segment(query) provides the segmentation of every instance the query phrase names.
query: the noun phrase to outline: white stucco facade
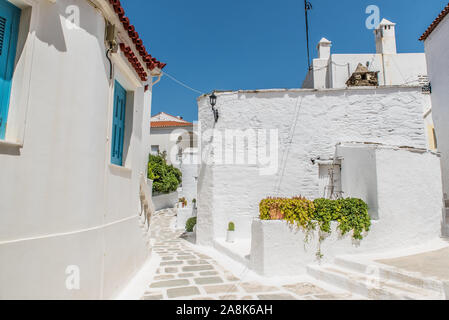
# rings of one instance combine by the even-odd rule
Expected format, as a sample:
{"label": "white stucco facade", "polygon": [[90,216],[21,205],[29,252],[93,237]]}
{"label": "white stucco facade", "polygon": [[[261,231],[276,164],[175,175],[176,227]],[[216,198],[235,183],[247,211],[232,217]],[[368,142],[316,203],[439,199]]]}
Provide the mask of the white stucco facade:
{"label": "white stucco facade", "polygon": [[167,162],[175,165],[179,167],[182,153],[195,151],[198,145],[196,132],[197,130],[197,124],[188,122],[184,120],[180,117],[176,117],[163,112],[151,117],[151,152],[156,155],[159,153],[167,152]]}
{"label": "white stucco facade", "polygon": [[[302,195],[313,199],[320,196],[320,183],[318,159],[329,159],[334,156],[336,143],[343,141],[351,141],[381,143],[392,145],[417,147],[426,149],[426,139],[422,114],[423,106],[427,104],[428,96],[422,94],[420,87],[382,87],[378,88],[361,88],[334,90],[273,90],[226,92],[218,93],[217,106],[221,116],[215,124],[207,96],[199,97],[199,116],[202,134],[201,148],[202,162],[199,172],[198,189],[198,212],[197,241],[202,244],[210,244],[215,238],[224,238],[229,220],[235,222],[237,238],[248,240],[251,236],[251,226],[253,219],[259,215],[259,202],[269,196],[290,196]],[[256,130],[273,129],[272,140],[260,140],[260,145],[270,141],[273,147],[262,151],[275,156],[270,158],[274,169],[272,173],[262,170],[267,164],[256,163],[228,164],[221,159],[223,149],[222,138],[228,129],[243,130],[252,129]],[[246,152],[254,152],[254,146],[248,146],[242,149]]]}
{"label": "white stucco facade", "polygon": [[[123,166],[111,165],[111,147],[114,89],[114,81],[109,80],[109,63],[106,57],[105,36],[105,19],[119,26],[120,22],[109,1],[91,0],[97,7],[84,0],[16,0],[10,1],[22,8],[21,27],[19,35],[19,46],[13,81],[6,139],[0,143],[0,262],[0,299],[106,299],[115,297],[151,255],[146,227],[142,226],[140,189],[146,177],[146,169],[150,147],[150,124],[152,89],[151,76],[146,83],[141,80],[121,51],[112,54],[113,76],[127,91],[127,98]],[[80,26],[74,26],[68,16],[68,8],[79,8]],[[70,276],[77,276],[79,270],[79,288],[67,286]],[[134,46],[123,30],[119,29],[119,41]]]}
{"label": "white stucco facade", "polygon": [[432,89],[432,94],[431,94],[433,110],[433,117],[437,139],[438,151],[441,152],[443,180],[445,199],[449,199],[449,108],[449,93],[448,89],[449,85],[449,74],[447,71],[449,67],[449,62],[447,58],[447,53],[449,49],[449,45],[447,38],[449,31],[449,18],[447,15],[439,22],[436,27],[424,41],[429,73],[429,78]]}
{"label": "white stucco facade", "polygon": [[[364,234],[364,240],[354,241],[351,233],[341,237],[336,223],[332,223],[332,234],[326,235],[320,246],[318,232],[313,232],[306,244],[306,233],[302,230],[290,226],[284,221],[267,221],[255,220],[252,225],[251,268],[261,274],[269,276],[291,276],[306,272],[306,267],[319,261],[321,264],[330,263],[339,255],[369,254],[403,249],[424,244],[439,238],[441,231],[441,199],[442,194],[441,175],[439,168],[440,159],[439,155],[422,149],[400,148],[390,146],[345,143],[337,145],[336,156],[342,164],[342,189],[345,196],[364,199],[370,206],[370,215],[375,215],[370,232]],[[320,249],[323,258],[318,259],[316,253]]]}
{"label": "white stucco facade", "polygon": [[180,167],[182,174],[182,186],[180,189],[180,196],[185,197],[188,202],[188,205],[191,207],[193,200],[197,198],[197,192],[198,170],[199,167],[198,162],[198,151],[196,150],[194,151],[187,151],[183,153],[182,161]]}
{"label": "white stucco facade", "polygon": [[395,32],[396,24],[384,19],[374,32],[374,38],[376,46],[376,53],[360,54],[332,54],[331,51],[332,42],[324,38],[319,42],[317,47],[318,53],[318,58],[313,60],[312,68],[308,73],[302,87],[319,89],[330,88],[345,88],[347,80],[349,79],[359,64],[366,66],[369,70],[378,72],[379,86],[406,85],[416,86],[420,83],[419,78],[427,75],[426,57],[424,53],[398,53],[396,47],[396,36]]}

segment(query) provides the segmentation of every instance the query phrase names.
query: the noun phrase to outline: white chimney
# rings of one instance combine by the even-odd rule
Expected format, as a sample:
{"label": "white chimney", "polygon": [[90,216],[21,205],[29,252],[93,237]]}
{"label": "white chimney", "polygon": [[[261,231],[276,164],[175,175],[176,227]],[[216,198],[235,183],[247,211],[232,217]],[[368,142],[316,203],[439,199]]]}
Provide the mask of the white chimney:
{"label": "white chimney", "polygon": [[318,59],[326,59],[326,60],[330,59],[331,50],[332,42],[326,39],[327,38],[322,38],[318,44],[317,49],[318,47]]}
{"label": "white chimney", "polygon": [[384,18],[376,29],[375,29],[376,51],[379,54],[396,54],[397,52],[396,42],[395,27],[396,24]]}

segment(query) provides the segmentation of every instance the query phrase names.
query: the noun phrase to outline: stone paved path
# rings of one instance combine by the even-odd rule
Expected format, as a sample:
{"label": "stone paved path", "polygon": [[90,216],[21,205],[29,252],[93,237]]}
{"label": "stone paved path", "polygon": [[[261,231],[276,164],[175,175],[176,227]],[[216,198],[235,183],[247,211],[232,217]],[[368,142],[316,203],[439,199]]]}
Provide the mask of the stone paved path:
{"label": "stone paved path", "polygon": [[310,283],[297,283],[281,286],[270,286],[255,282],[248,282],[235,276],[210,257],[195,250],[193,245],[182,238],[183,231],[177,231],[171,228],[176,217],[176,209],[168,209],[157,212],[153,217],[151,224],[151,236],[154,242],[154,252],[161,257],[160,265],[153,280],[149,285],[147,291],[142,299],[147,300],[173,299],[194,300],[209,300],[213,299],[228,300],[286,300],[309,299],[351,299],[351,294],[339,294],[331,293]]}

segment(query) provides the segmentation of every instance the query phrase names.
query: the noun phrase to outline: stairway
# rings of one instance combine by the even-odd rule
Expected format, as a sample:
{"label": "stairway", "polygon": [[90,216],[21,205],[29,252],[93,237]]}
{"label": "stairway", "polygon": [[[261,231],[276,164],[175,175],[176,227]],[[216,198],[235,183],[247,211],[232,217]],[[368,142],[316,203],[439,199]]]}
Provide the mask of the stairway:
{"label": "stairway", "polygon": [[334,264],[320,265],[311,265],[307,267],[308,274],[314,278],[352,293],[360,295],[369,299],[382,300],[441,300],[446,298],[444,288],[444,284],[440,281],[423,277],[418,274],[405,271],[385,265],[373,262],[365,261],[361,262],[349,258],[341,257],[335,259]]}

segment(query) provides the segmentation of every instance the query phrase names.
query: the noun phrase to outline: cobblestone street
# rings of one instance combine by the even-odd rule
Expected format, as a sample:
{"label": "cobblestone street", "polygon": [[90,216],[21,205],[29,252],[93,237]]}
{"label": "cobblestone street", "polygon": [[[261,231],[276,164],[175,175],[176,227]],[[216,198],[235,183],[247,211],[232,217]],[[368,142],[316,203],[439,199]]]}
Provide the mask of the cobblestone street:
{"label": "cobblestone street", "polygon": [[154,253],[160,256],[161,261],[154,278],[149,285],[143,299],[147,300],[178,299],[209,300],[213,299],[228,300],[287,300],[310,299],[351,299],[351,294],[337,294],[329,292],[310,283],[302,282],[279,286],[270,286],[255,282],[248,282],[237,277],[221,265],[217,261],[195,249],[195,245],[182,238],[183,231],[177,231],[171,228],[176,218],[176,209],[166,209],[158,212],[153,216],[151,226],[151,234],[154,244]]}

